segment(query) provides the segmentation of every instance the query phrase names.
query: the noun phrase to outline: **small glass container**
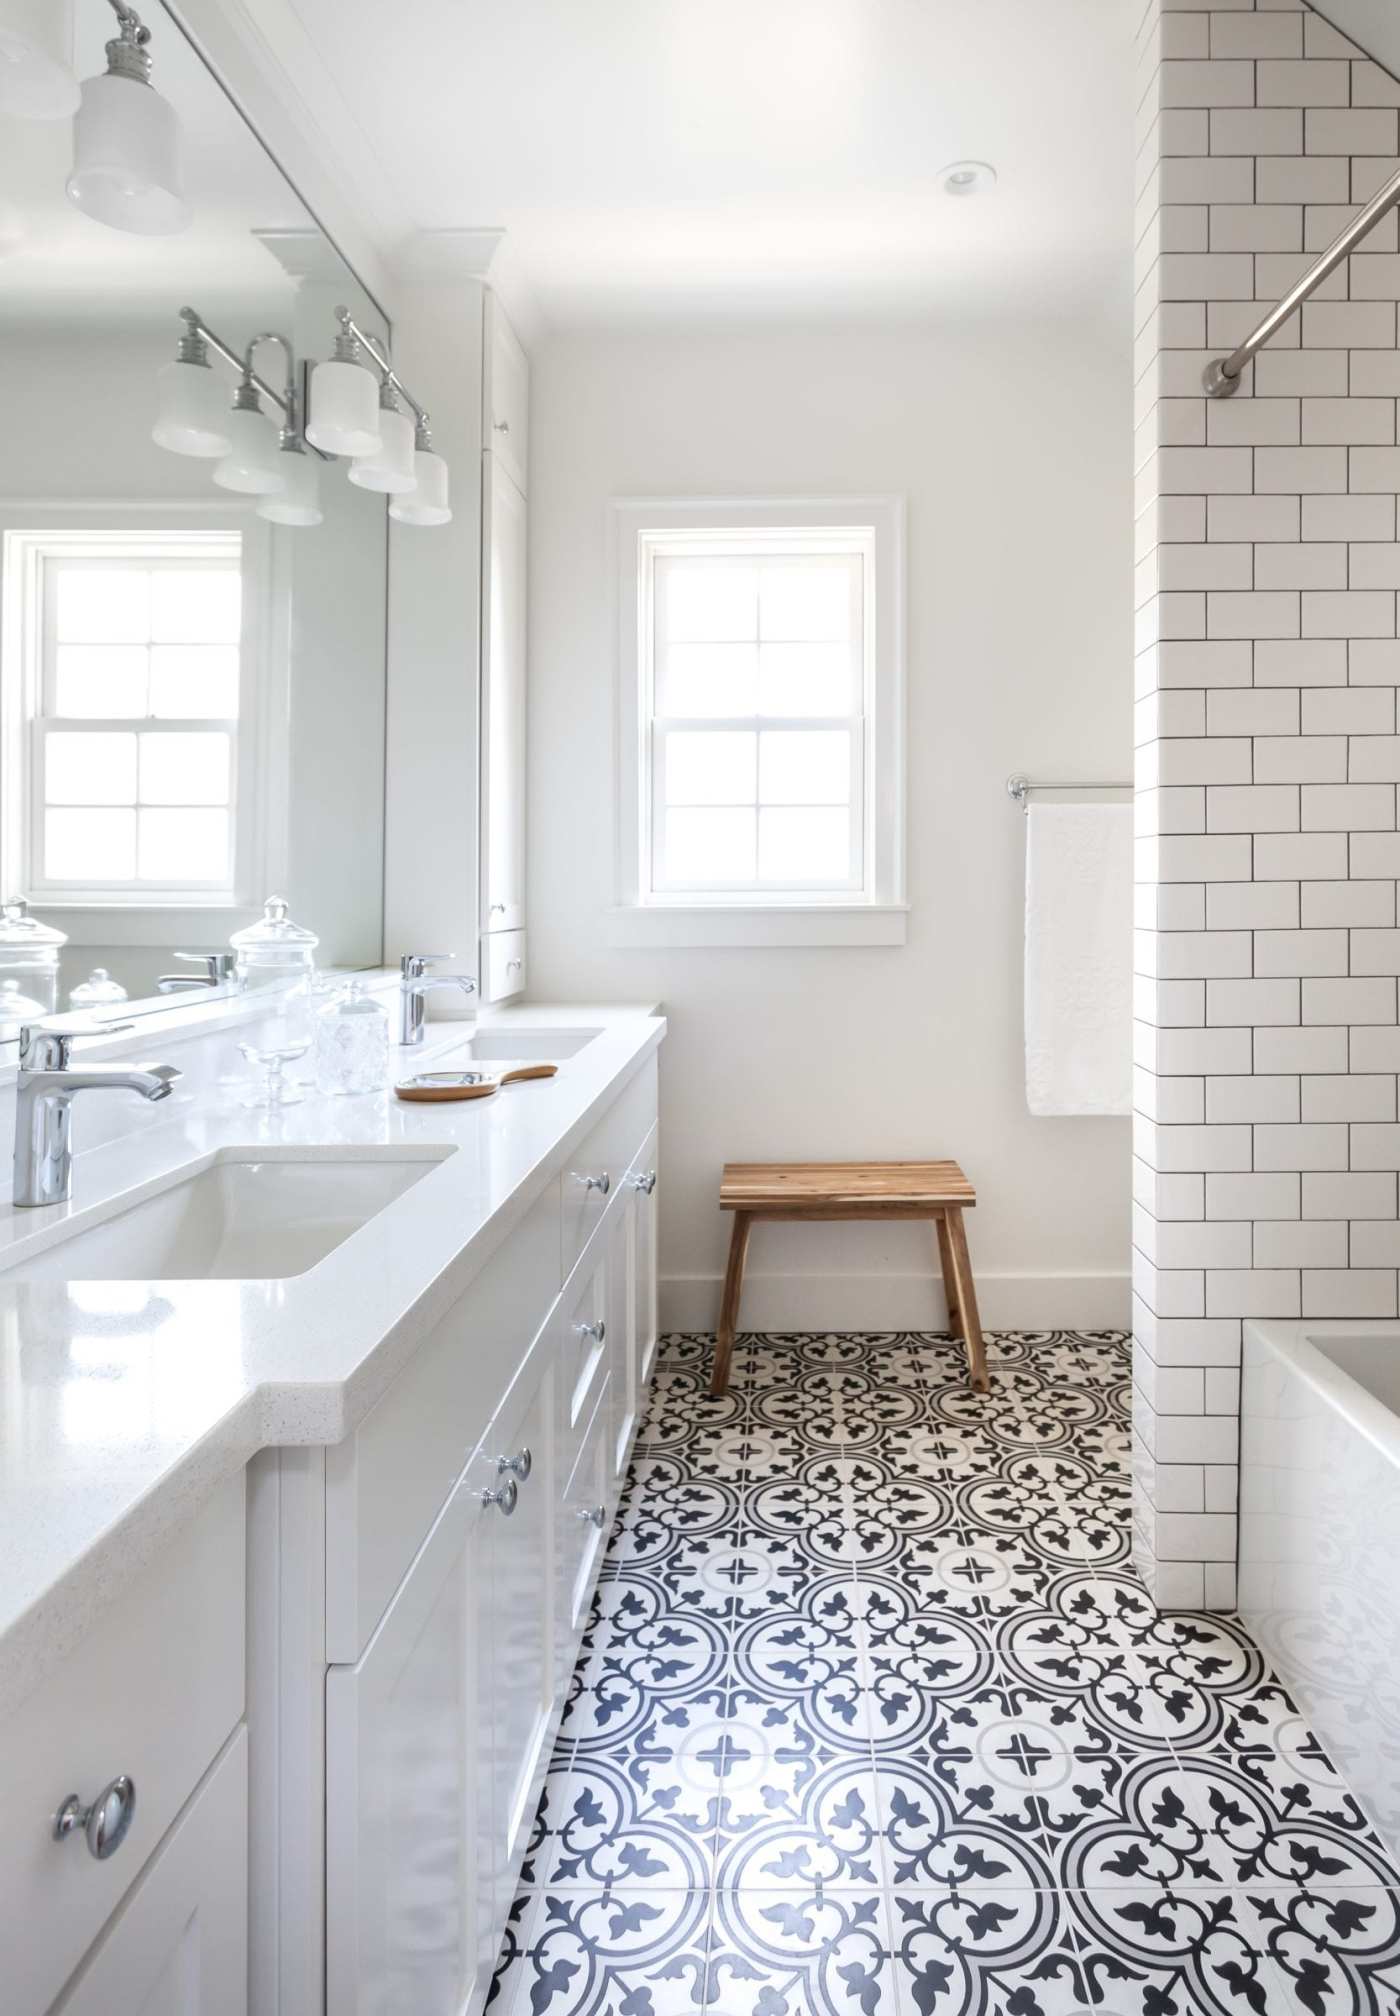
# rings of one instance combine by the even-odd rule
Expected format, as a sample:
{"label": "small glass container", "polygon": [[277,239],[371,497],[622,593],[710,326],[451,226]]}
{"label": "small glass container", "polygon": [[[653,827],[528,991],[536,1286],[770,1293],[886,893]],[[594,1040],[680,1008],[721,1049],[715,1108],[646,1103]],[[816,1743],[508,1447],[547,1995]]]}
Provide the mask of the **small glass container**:
{"label": "small glass container", "polygon": [[48,1012],[41,1003],[24,993],[16,979],[0,979],[0,1040],[10,1041],[17,1037],[24,1024],[42,1020]]}
{"label": "small glass container", "polygon": [[86,980],[75,986],[69,994],[69,1007],[75,1010],[100,1008],[125,1002],[128,998],[127,991],[113,979],[107,969],[99,967],[93,970]]}
{"label": "small glass container", "polygon": [[321,1007],[316,1018],[315,1054],[317,1085],[322,1094],[357,1095],[383,1091],[389,1082],[389,1018],[383,1007],[368,992],[362,979],[352,979]]}
{"label": "small glass container", "polygon": [[14,991],[42,1016],[54,1013],[58,1003],[60,952],[67,939],[65,934],[45,925],[28,913],[27,899],[15,897],[0,903],[0,983],[15,982]]}
{"label": "small glass container", "polygon": [[294,983],[310,984],[314,975],[317,935],[291,921],[286,900],[278,895],[266,898],[262,919],[232,936],[230,942],[237,956],[237,978],[244,987],[251,988]]}

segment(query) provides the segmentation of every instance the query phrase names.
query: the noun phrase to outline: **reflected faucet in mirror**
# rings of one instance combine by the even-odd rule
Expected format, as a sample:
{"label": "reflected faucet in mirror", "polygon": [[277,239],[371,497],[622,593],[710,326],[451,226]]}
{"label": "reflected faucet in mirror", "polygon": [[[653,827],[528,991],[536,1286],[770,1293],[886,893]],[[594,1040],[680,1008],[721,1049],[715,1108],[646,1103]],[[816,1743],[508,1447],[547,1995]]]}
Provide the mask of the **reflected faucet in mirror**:
{"label": "reflected faucet in mirror", "polygon": [[158,976],[155,984],[158,993],[165,995],[216,988],[226,984],[235,976],[236,958],[231,952],[199,952],[175,951],[171,956],[177,960],[190,962],[204,970],[185,974],[170,973]]}
{"label": "reflected faucet in mirror", "polygon": [[35,1208],[68,1201],[71,1194],[71,1106],[74,1096],[81,1091],[111,1089],[130,1090],[152,1103],[167,1099],[182,1073],[169,1064],[141,1064],[128,1067],[96,1065],[72,1067],[71,1046],[76,1037],[85,1035],[106,1037],[135,1025],[124,1023],[57,1032],[42,1025],[25,1025],[21,1032],[16,1094],[13,1201],[16,1208]]}

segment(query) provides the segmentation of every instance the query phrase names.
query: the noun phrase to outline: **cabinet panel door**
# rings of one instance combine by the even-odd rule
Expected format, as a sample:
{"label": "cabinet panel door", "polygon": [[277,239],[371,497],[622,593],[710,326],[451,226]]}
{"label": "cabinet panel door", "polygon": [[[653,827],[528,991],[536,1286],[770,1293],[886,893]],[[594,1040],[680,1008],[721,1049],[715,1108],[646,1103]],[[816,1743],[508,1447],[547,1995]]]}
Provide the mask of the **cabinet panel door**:
{"label": "cabinet panel door", "polygon": [[483,536],[484,550],[481,825],[482,878],[481,927],[484,933],[519,929],[525,923],[525,797],[527,517],[525,498],[494,454],[486,454],[483,465]]}
{"label": "cabinet panel door", "polygon": [[528,493],[529,362],[495,295],[488,291],[485,306],[486,328],[485,361],[485,446],[497,455],[522,493]]}
{"label": "cabinet panel door", "polygon": [[[613,1214],[608,1230],[609,1305],[616,1317],[609,1332],[611,1424],[609,1474],[611,1487],[615,1487],[625,1471],[637,1414],[636,1300],[633,1287],[632,1262],[637,1196],[630,1186],[624,1186],[624,1194]],[[610,1488],[610,1497],[615,1497],[615,1488]]]}
{"label": "cabinet panel door", "polygon": [[64,1996],[54,2005],[52,2016],[233,2016],[247,2016],[247,1737],[242,1727],[132,1889]]}
{"label": "cabinet panel door", "polygon": [[554,1337],[548,1328],[496,1417],[481,1455],[466,1473],[488,1490],[515,1483],[512,1509],[489,1507],[484,1529],[489,1538],[491,1594],[486,1636],[489,1644],[494,1730],[493,1804],[496,1888],[513,1879],[530,1829],[544,1768],[555,1700],[553,1633],[553,1435],[554,1381],[548,1353]]}
{"label": "cabinet panel door", "polygon": [[496,1907],[490,1853],[491,1742],[489,1666],[490,1529],[477,1482],[464,1477],[453,1491],[358,1664],[330,1669],[327,1679],[327,2004],[329,2016],[372,2016],[410,2008],[418,2016],[456,2016],[488,1978],[494,1957]]}

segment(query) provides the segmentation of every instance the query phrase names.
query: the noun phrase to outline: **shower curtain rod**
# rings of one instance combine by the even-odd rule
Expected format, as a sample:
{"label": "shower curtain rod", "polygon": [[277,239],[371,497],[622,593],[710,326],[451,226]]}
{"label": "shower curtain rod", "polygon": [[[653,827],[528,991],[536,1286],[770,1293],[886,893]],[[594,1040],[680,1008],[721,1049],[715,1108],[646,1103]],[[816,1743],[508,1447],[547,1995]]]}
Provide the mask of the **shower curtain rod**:
{"label": "shower curtain rod", "polygon": [[1204,368],[1203,383],[1206,394],[1211,397],[1231,397],[1238,388],[1243,368],[1388,212],[1400,202],[1400,172],[1395,173],[1347,225],[1303,277],[1289,290],[1253,331],[1228,357],[1215,359]]}

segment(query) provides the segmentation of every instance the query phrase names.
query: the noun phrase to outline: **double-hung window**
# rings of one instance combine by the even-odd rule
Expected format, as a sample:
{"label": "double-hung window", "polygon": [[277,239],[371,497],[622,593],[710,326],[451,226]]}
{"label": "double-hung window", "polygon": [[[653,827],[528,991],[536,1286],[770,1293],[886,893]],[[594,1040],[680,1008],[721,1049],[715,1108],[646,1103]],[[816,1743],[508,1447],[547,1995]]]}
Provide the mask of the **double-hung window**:
{"label": "double-hung window", "polygon": [[251,665],[243,634],[247,559],[243,531],[174,529],[11,532],[5,538],[4,602],[5,852],[8,879],[34,902],[103,908],[196,907],[235,903],[251,869],[246,802]]}
{"label": "double-hung window", "polygon": [[810,503],[624,503],[617,506],[621,761],[618,904],[610,920],[616,942],[673,944],[891,942],[903,937],[900,513],[894,499]]}

